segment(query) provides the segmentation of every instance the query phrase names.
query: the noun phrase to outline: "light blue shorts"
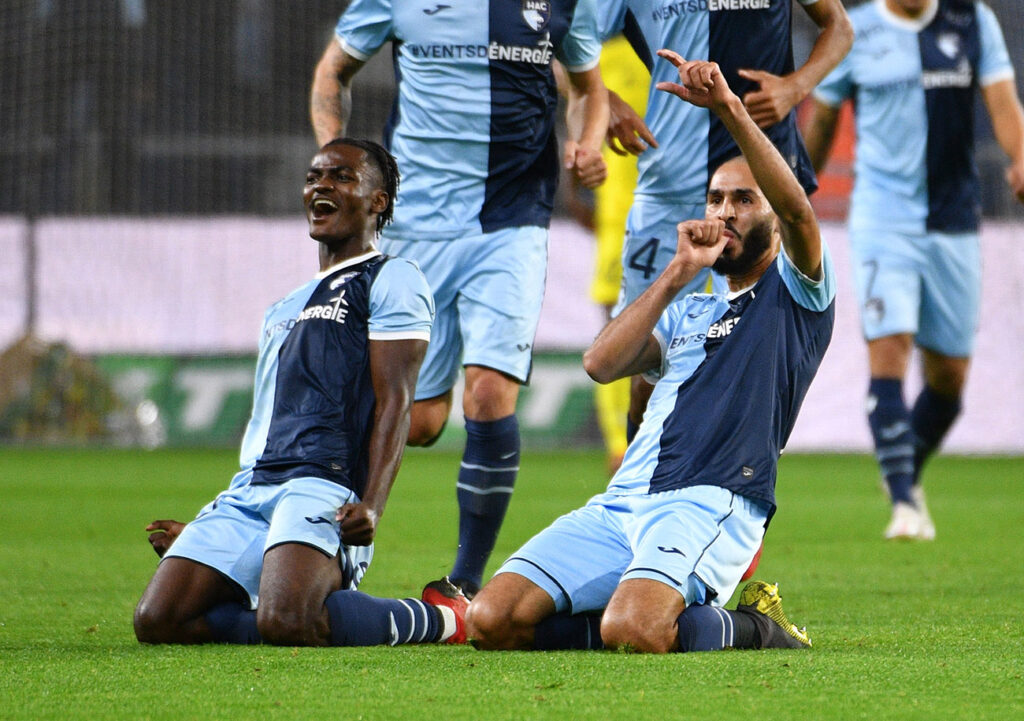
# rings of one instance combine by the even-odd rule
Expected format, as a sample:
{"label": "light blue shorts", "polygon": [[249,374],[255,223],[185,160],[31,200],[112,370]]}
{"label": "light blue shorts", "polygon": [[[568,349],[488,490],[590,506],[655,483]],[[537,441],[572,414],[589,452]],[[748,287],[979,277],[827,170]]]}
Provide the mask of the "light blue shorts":
{"label": "light blue shorts", "polygon": [[195,519],[188,524],[164,557],[182,557],[213,568],[242,587],[249,596],[251,607],[256,609],[264,552],[282,543],[299,543],[317,548],[330,557],[339,556],[343,577],[343,588],[356,589],[372,559],[373,546],[342,546],[340,540],[340,524],[334,520],[337,508],[348,502],[359,502],[354,492],[338,484],[318,478],[302,477],[280,484],[238,485],[228,489],[201,510]]}
{"label": "light blue shorts", "polygon": [[554,600],[557,611],[574,613],[604,609],[618,585],[625,580],[637,577],[655,580],[677,589],[688,605],[707,603],[720,606],[728,601],[761,544],[767,515],[766,506],[715,486],[698,486],[653,494],[621,496],[606,493],[593,497],[585,506],[563,516],[535,536],[507,560],[496,573],[516,573],[536,583]]}
{"label": "light blue shorts", "polygon": [[941,233],[909,234],[850,229],[856,283],[864,336],[868,340],[899,334],[913,334],[917,345],[950,357],[969,357],[972,351],[980,314],[981,272],[980,244],[977,234],[947,234]]}
{"label": "light blue shorts", "polygon": [[451,240],[436,241],[387,239],[381,242],[383,252],[416,261],[427,280],[434,296],[436,314],[428,350],[420,371],[415,394],[416,401],[436,397],[450,390],[455,384],[461,365],[479,365],[500,371],[524,383],[528,380],[531,368],[532,350],[543,299],[546,275],[548,232],[545,228],[525,226]]}
{"label": "light blue shorts", "polygon": [[[663,271],[674,256],[678,245],[677,226],[682,221],[704,218],[705,204],[658,204],[646,202],[635,202],[629,213],[622,255],[622,282],[618,301],[612,315],[617,314],[646,290]],[[677,299],[693,292],[709,292],[713,289],[709,284],[710,270],[700,274],[678,294]]]}

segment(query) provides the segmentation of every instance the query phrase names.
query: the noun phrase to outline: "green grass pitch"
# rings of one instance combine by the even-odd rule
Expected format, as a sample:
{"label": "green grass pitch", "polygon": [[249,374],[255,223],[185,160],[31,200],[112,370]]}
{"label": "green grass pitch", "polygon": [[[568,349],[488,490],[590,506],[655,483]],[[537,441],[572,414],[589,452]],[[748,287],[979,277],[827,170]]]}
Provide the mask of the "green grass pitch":
{"label": "green grass pitch", "polygon": [[[929,544],[883,542],[880,535],[889,515],[871,458],[863,456],[786,456],[780,464],[779,509],[768,536],[758,577],[779,582],[790,618],[807,626],[816,645],[809,651],[733,651],[660,657],[584,652],[484,654],[467,647],[328,649],[253,647],[145,647],[134,642],[130,614],[157,561],[141,529],[154,517],[187,519],[229,481],[236,454],[218,451],[64,451],[0,449],[0,719],[240,719],[610,719],[614,718],[825,719],[1024,719],[1024,598],[1021,590],[1024,458],[938,458],[928,470],[927,482],[939,539]],[[380,531],[376,557],[362,589],[380,595],[416,595],[423,583],[446,572],[455,546],[454,454],[427,450],[408,453]],[[604,488],[603,458],[597,452],[526,452],[517,491],[491,567],[558,514]]]}

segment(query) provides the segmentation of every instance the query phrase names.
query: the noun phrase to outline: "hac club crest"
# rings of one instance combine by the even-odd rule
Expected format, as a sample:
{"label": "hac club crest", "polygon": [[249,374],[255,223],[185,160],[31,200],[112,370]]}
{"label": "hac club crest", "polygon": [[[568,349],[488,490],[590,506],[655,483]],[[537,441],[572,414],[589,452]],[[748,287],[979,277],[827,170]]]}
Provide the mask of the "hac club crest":
{"label": "hac club crest", "polygon": [[522,0],[521,12],[524,20],[531,29],[535,31],[539,31],[546,27],[550,20],[551,16],[551,2],[548,0]]}
{"label": "hac club crest", "polygon": [[954,33],[943,33],[938,37],[937,46],[944,55],[951,59],[955,59],[960,51],[960,39],[958,35]]}

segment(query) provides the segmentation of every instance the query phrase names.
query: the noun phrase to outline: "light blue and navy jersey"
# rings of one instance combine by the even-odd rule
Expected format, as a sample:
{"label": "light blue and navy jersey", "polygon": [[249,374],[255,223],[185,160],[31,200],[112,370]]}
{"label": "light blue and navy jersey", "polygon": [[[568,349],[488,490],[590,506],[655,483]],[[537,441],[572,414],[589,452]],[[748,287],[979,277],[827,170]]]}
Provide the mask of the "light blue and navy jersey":
{"label": "light blue and navy jersey", "polygon": [[738,294],[692,294],[666,308],[653,332],[662,348],[662,366],[648,377],[657,381],[638,434],[625,453],[623,464],[611,480],[607,491],[618,494],[646,494],[699,485],[718,486],[774,507],[777,460],[788,439],[800,407],[830,341],[834,319],[835,274],[827,247],[823,247],[822,280],[809,281],[782,252],[753,287]]}
{"label": "light blue and navy jersey", "polygon": [[[710,60],[718,63],[730,87],[740,97],[758,86],[738,76],[739,69],[757,69],[784,76],[794,70],[791,37],[792,0],[602,0],[601,33],[606,40],[622,31],[653,75],[645,119],[660,147],[647,149],[639,158],[639,179],[635,194],[636,200],[677,204],[703,204],[710,174],[723,162],[739,154],[736,144],[721,122],[709,110],[691,105],[655,88],[656,82],[679,82],[675,67],[654,55],[661,48],[673,50],[688,60]],[[817,182],[797,128],[795,111],[766,132],[810,194],[817,188]],[[800,0],[805,5],[818,0]]]}
{"label": "light blue and navy jersey", "polygon": [[369,341],[374,340],[429,339],[433,316],[433,301],[424,277],[413,263],[372,251],[329,268],[269,308],[264,317],[257,363],[252,414],[243,439],[240,459],[242,470],[232,482],[279,483],[305,475],[334,481],[362,495],[366,481],[368,440],[373,424],[375,398],[370,376]]}
{"label": "light blue and navy jersey", "polygon": [[814,92],[817,99],[834,107],[849,97],[854,99],[857,137],[854,186],[850,216],[851,227],[860,230],[882,229],[920,234],[929,231],[956,233],[977,231],[980,218],[980,184],[974,161],[974,104],[977,87],[1013,78],[1013,70],[997,20],[988,5],[970,0],[939,0],[920,20],[912,21],[895,15],[879,0],[850,11],[855,37],[851,52]]}
{"label": "light blue and navy jersey", "polygon": [[336,35],[345,53],[365,61],[386,42],[392,41],[398,94],[384,140],[397,159],[403,177],[392,224],[384,236],[410,240],[452,238],[511,227],[549,225],[559,169],[559,155],[554,130],[558,97],[551,64],[556,57],[571,71],[582,72],[597,66],[601,48],[594,11],[597,0],[354,0],[337,23]]}

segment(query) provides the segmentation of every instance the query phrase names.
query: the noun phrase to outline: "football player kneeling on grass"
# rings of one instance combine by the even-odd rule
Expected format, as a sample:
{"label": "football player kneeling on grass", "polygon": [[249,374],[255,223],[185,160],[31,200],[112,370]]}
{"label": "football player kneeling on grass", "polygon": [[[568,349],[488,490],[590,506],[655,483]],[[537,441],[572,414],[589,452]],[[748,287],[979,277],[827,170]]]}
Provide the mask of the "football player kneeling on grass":
{"label": "football player kneeling on grass", "polygon": [[378,232],[391,220],[399,172],[393,158],[380,145],[361,140],[337,139],[323,146],[307,172],[304,199],[311,237],[319,242],[320,273],[266,311],[256,371],[253,413],[242,442],[241,469],[229,486],[188,525],[162,520],[149,525],[151,543],[162,560],[135,610],[136,637],[143,643],[255,643],[352,646],[465,640],[463,616],[468,601],[455,587],[431,585],[423,592],[430,600],[375,598],[355,590],[372,557],[372,543],[401,460],[408,431],[416,377],[430,337],[434,308],[428,285],[414,263],[381,254],[374,245]]}
{"label": "football player kneeling on grass", "polygon": [[[733,136],[742,154],[719,167],[709,182],[705,218],[679,224],[677,254],[654,284],[604,328],[584,357],[586,371],[600,383],[642,373],[656,382],[645,420],[605,493],[557,520],[511,556],[471,603],[467,616],[468,636],[481,649],[615,648],[651,652],[810,646],[809,637],[785,618],[776,586],[755,580],[743,588],[736,611],[722,610],[761,544],[765,528],[773,514],[777,458],[787,440],[802,401],[831,339],[834,316],[834,271],[808,199],[786,162],[754,123],[714,62],[686,61],[671,51],[658,53],[678,68],[681,83],[659,83],[657,88],[712,111]],[[707,266],[728,277],[729,294],[694,294],[672,303],[679,289]]]}

